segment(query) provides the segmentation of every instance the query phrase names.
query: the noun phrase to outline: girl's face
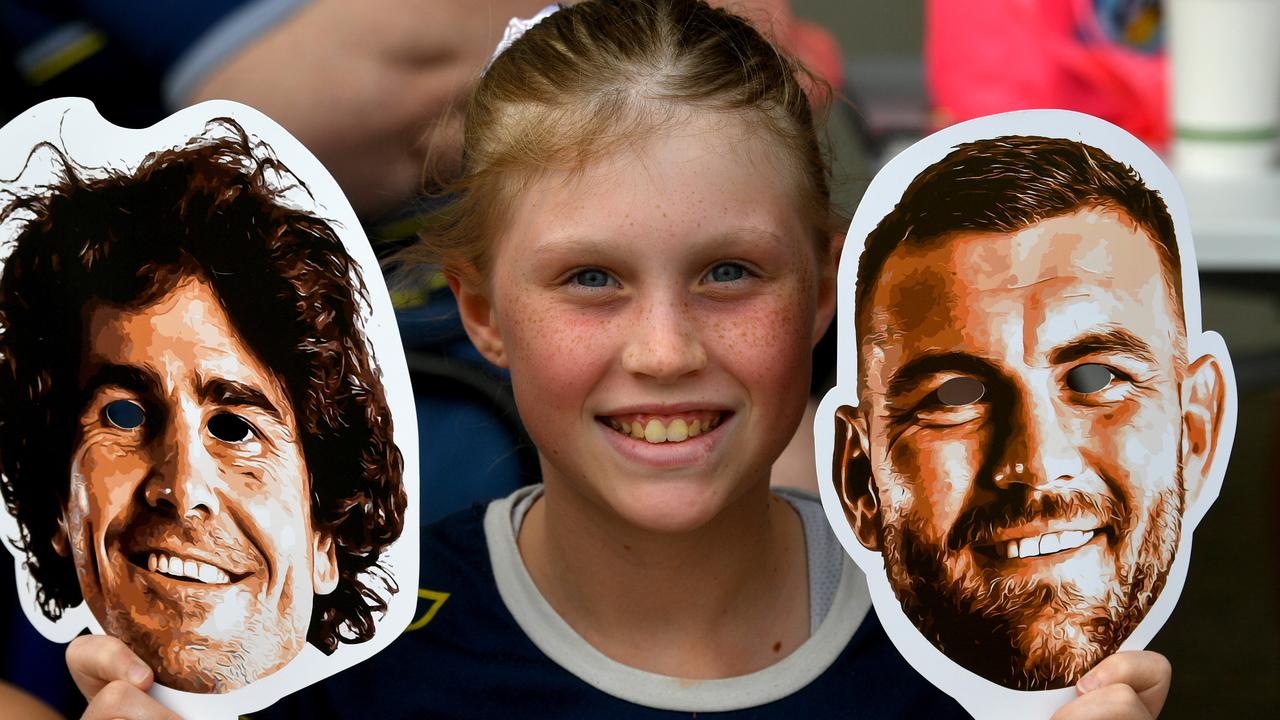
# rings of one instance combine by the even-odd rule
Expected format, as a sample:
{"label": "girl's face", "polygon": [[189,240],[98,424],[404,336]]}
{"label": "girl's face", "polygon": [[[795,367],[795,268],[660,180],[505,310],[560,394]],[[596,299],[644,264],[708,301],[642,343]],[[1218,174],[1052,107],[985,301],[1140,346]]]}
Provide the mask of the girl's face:
{"label": "girl's face", "polygon": [[763,133],[755,134],[739,119],[703,115],[572,173],[548,173],[529,185],[513,204],[511,219],[494,250],[491,275],[484,288],[458,280],[459,306],[474,341],[491,360],[510,369],[520,415],[540,452],[546,485],[575,492],[635,525],[659,531],[700,527],[750,487],[767,485],[770,467],[792,436],[807,401],[812,346],[828,324],[834,305],[834,258],[820,264],[804,213],[796,201],[792,172],[784,169]]}

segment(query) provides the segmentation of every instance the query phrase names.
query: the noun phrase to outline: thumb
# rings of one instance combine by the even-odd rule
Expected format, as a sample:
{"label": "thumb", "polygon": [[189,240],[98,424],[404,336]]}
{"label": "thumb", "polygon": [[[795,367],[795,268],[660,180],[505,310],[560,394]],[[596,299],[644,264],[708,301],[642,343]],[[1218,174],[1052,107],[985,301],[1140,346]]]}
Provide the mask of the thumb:
{"label": "thumb", "polygon": [[1163,655],[1150,651],[1118,652],[1106,658],[1082,677],[1077,686],[1081,693],[1085,694],[1110,685],[1125,685],[1131,688],[1152,716],[1158,715],[1164,704],[1170,687],[1172,671],[1170,663]]}

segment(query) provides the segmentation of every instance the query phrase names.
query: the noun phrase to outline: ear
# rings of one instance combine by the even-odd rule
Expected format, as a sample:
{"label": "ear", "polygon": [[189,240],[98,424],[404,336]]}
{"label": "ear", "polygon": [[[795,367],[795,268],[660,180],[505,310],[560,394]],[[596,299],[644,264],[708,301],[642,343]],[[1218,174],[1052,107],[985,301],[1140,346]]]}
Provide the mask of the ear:
{"label": "ear", "polygon": [[1213,355],[1204,355],[1189,366],[1181,388],[1182,424],[1182,438],[1181,455],[1187,507],[1193,506],[1213,468],[1225,406],[1225,382],[1220,364]]}
{"label": "ear", "polygon": [[71,553],[69,535],[67,531],[65,516],[60,516],[56,523],[56,527],[50,539],[51,544],[56,553],[62,557],[70,557]]}
{"label": "ear", "polygon": [[496,319],[487,289],[478,271],[471,269],[461,274],[447,274],[447,281],[455,296],[461,321],[471,341],[484,357],[498,367],[507,367],[507,360],[501,334],[498,329]]}
{"label": "ear", "polygon": [[865,423],[853,406],[839,406],[835,414],[835,431],[833,481],[850,526],[860,543],[869,550],[879,552],[881,548],[881,526],[879,514],[878,499],[867,451]]}
{"label": "ear", "polygon": [[817,305],[816,306],[814,332],[811,343],[816,345],[825,334],[833,318],[837,305],[837,291],[836,274],[845,239],[844,233],[837,233],[832,236],[825,262],[819,267]]}
{"label": "ear", "polygon": [[335,590],[339,580],[339,574],[336,558],[336,549],[332,535],[327,532],[316,530],[313,534],[312,563],[312,575],[314,594],[319,595],[325,595]]}

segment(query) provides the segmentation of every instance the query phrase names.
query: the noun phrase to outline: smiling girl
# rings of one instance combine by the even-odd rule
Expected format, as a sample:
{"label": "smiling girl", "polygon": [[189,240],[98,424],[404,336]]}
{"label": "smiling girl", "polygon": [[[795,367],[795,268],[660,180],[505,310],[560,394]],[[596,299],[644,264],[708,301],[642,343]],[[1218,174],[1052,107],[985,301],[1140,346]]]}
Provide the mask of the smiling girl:
{"label": "smiling girl", "polygon": [[[544,483],[425,529],[421,576],[434,612],[373,660],[275,706],[282,716],[654,717],[716,712],[735,717],[772,717],[801,712],[877,717],[961,717],[962,710],[905,665],[870,612],[864,580],[833,538],[816,497],[770,487],[771,467],[792,436],[805,408],[812,348],[834,312],[836,254],[827,175],[798,68],[744,21],[694,0],[620,0],[577,4],[544,18],[493,60],[468,106],[464,177],[444,227],[425,241],[426,257],[445,267],[467,333],[489,361],[509,369],[520,414],[539,452]],[[1153,687],[1161,703],[1169,675],[1161,660],[1137,654],[1098,667],[1105,684],[1126,689],[1127,710],[1147,712],[1135,688]],[[118,649],[98,638],[72,648],[71,666],[93,690],[124,674],[107,662]],[[1084,696],[1069,708],[1099,709],[1100,692]]]}

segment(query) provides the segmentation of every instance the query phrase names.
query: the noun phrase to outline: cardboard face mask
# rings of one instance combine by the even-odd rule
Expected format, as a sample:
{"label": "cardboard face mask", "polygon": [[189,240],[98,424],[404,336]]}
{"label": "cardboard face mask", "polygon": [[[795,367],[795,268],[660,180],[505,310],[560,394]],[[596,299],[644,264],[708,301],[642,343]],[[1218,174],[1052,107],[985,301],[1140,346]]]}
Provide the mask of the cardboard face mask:
{"label": "cardboard face mask", "polygon": [[65,643],[86,627],[118,637],[155,670],[160,701],[180,713],[207,718],[250,712],[374,654],[412,620],[417,582],[417,433],[409,380],[392,310],[374,255],[338,185],[301,144],[260,113],[230,102],[209,102],[185,110],[144,131],[111,126],[86,100],[64,99],[41,103],[0,130],[0,468],[8,513],[0,513],[0,532],[13,555],[24,611],[43,636]]}
{"label": "cardboard face mask", "polygon": [[1142,649],[1168,618],[1185,580],[1193,530],[1218,493],[1236,425],[1235,381],[1222,337],[1202,330],[1196,262],[1183,199],[1170,173],[1152,152],[1127,133],[1093,117],[1062,111],[1028,111],[984,118],[954,126],[921,141],[890,162],[873,180],[851,224],[839,273],[838,385],[822,401],[815,426],[818,467],[832,470],[819,480],[824,509],[844,547],[867,574],[875,608],[894,644],[921,673],[979,717],[1044,717],[1076,695],[1072,685],[1097,662],[1119,650]]}

